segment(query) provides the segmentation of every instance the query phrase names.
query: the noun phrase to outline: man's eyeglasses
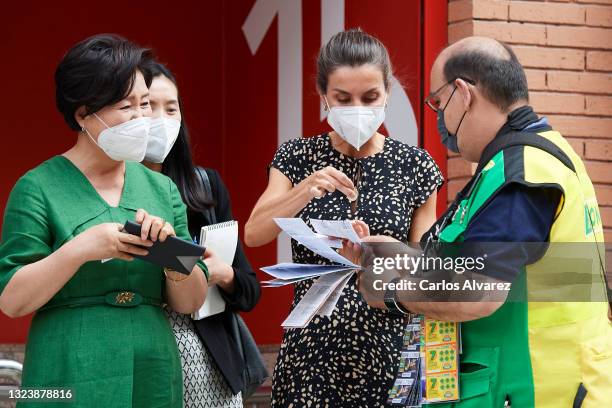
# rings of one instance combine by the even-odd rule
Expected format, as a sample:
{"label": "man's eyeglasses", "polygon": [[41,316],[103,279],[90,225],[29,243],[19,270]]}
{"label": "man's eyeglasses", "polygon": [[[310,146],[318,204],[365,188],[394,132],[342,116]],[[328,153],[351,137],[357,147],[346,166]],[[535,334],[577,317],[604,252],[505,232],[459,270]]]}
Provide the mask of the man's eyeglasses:
{"label": "man's eyeglasses", "polygon": [[[441,102],[440,98],[438,97],[439,93],[443,91],[445,87],[451,84],[457,79],[461,79],[470,84],[475,86],[475,81],[464,77],[458,77],[449,81],[443,85],[435,91],[431,93],[425,98],[424,103],[436,113],[440,110],[440,106]],[[452,93],[445,105],[442,109],[443,110],[445,109],[452,96]],[[456,86],[453,90],[453,94],[456,90]]]}

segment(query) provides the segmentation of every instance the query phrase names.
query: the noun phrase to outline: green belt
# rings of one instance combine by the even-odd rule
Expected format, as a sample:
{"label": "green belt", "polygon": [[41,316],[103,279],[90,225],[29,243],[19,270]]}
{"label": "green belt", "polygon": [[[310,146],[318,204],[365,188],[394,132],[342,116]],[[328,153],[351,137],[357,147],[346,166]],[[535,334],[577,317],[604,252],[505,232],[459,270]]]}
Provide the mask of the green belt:
{"label": "green belt", "polygon": [[86,306],[106,304],[117,307],[133,307],[143,305],[161,306],[162,302],[161,299],[145,297],[136,292],[130,291],[114,291],[101,296],[76,297],[72,298],[57,299],[53,299],[38,310],[38,312],[54,308],[65,307],[81,307]]}

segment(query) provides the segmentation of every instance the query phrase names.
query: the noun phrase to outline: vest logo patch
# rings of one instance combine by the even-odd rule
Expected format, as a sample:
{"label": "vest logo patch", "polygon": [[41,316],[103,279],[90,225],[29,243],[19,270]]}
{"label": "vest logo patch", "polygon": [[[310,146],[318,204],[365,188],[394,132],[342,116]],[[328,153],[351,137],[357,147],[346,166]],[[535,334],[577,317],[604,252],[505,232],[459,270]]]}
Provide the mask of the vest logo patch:
{"label": "vest logo patch", "polygon": [[603,227],[601,218],[597,203],[595,200],[589,200],[585,201],[584,210],[584,217],[586,237],[594,233],[599,233],[603,231]]}

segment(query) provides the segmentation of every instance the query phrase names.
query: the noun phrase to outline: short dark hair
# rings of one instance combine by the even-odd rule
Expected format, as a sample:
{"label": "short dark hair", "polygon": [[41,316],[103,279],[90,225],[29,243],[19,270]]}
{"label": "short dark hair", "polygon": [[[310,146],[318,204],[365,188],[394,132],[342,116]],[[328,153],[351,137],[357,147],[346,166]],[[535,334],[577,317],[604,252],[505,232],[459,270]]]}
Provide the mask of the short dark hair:
{"label": "short dark hair", "polygon": [[501,58],[480,49],[472,49],[458,50],[445,61],[443,71],[446,81],[451,81],[460,77],[465,77],[474,80],[485,97],[504,111],[516,102],[529,100],[527,79],[523,68],[512,49],[507,44],[501,43],[508,53],[510,58]]}
{"label": "short dark hair", "polygon": [[368,64],[372,64],[378,67],[382,72],[384,85],[387,90],[389,90],[392,73],[392,67],[388,52],[385,46],[375,37],[358,28],[340,32],[331,37],[330,39],[320,50],[317,61],[317,85],[320,91],[324,93],[327,92],[327,88],[329,76],[336,69],[343,66],[349,66],[354,67]]}
{"label": "short dark hair", "polygon": [[74,130],[82,130],[75,118],[75,112],[84,105],[87,114],[95,113],[104,107],[118,102],[128,96],[132,89],[137,70],[141,71],[148,87],[151,82],[152,77],[145,67],[145,62],[153,57],[150,49],[142,48],[122,37],[114,34],[99,34],[88,38],[76,44],[67,52],[58,65],[55,73],[56,95],[56,104],[70,128]]}

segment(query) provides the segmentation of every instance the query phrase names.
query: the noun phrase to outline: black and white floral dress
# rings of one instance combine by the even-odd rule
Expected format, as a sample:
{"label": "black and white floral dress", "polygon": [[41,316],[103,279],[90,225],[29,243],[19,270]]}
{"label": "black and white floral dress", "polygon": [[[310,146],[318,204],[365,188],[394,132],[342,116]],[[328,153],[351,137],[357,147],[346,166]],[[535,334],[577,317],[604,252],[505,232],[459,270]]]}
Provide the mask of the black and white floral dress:
{"label": "black and white floral dress", "polygon": [[[358,292],[354,276],[345,288],[331,317],[315,316],[306,329],[286,329],[273,376],[272,407],[364,407],[371,408],[384,406],[398,366],[404,320],[385,311],[369,307]],[[372,235],[387,235],[407,242],[413,214],[443,182],[439,169],[429,154],[424,150],[387,138],[382,151],[374,155],[358,159],[344,155],[332,147],[330,136],[325,134],[313,137],[291,140],[280,146],[271,164],[285,175],[295,185],[317,170],[333,166],[355,181],[357,171],[361,173],[357,187],[359,194],[356,210],[353,214],[348,198],[338,191],[312,201],[297,215],[308,223],[310,219],[360,219],[368,223]],[[293,240],[292,245],[293,261],[300,263],[329,263]],[[314,281],[308,280],[295,284],[293,308],[299,301]]]}

